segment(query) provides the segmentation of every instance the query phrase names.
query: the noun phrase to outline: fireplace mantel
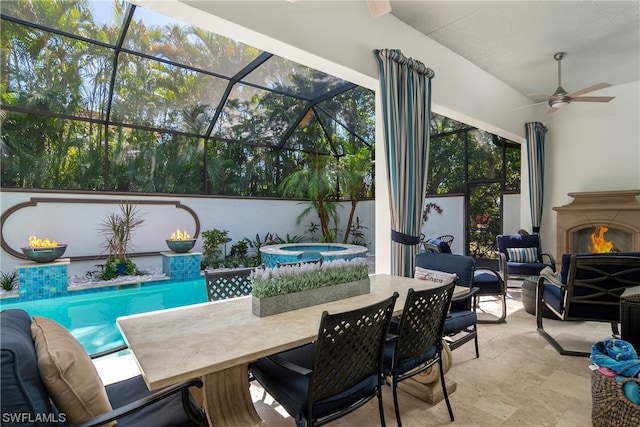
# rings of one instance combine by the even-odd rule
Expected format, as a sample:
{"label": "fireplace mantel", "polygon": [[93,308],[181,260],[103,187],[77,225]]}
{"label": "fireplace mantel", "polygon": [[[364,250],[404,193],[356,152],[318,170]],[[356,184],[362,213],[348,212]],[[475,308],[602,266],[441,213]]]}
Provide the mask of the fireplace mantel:
{"label": "fireplace mantel", "polygon": [[573,253],[572,241],[571,237],[573,232],[589,227],[600,226],[614,227],[630,233],[632,238],[632,247],[628,250],[640,251],[640,203],[637,198],[640,194],[640,190],[621,190],[617,191],[581,192],[567,193],[575,199],[569,204],[559,207],[552,207],[557,213],[557,247],[556,259],[561,259],[562,254]]}

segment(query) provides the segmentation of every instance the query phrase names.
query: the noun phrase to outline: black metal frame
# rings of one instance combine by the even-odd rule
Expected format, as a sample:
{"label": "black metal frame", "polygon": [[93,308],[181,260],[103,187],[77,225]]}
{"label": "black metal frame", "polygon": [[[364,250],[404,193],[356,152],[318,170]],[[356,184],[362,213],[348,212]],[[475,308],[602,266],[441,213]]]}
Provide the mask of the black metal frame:
{"label": "black metal frame", "polygon": [[[620,321],[620,297],[627,288],[640,285],[640,282],[632,282],[624,277],[629,274],[640,274],[640,257],[616,255],[612,254],[604,254],[596,256],[588,256],[572,255],[569,264],[569,268],[566,283],[562,283],[554,277],[546,275],[542,276],[538,279],[536,291],[536,322],[538,331],[554,348],[561,355],[589,357],[591,353],[566,349],[543,328],[543,311],[541,307],[545,306],[561,320],[566,321],[584,321],[607,322],[611,324],[612,334],[619,337],[618,325]],[[609,306],[618,306],[616,318],[602,318],[575,316],[571,314],[571,305],[586,305],[595,311],[600,307]],[[564,298],[563,311],[559,312],[543,300],[543,290],[545,285],[558,287],[564,289]],[[577,271],[586,272],[592,277],[585,279],[576,279]],[[621,268],[614,272],[607,271],[606,267],[617,266]]]}
{"label": "black metal frame", "polygon": [[[437,363],[439,367],[440,379],[445,400],[451,421],[455,421],[448,395],[443,369],[442,358],[443,343],[442,338],[446,316],[450,306],[457,278],[452,283],[433,289],[415,291],[411,288],[408,293],[398,327],[397,335],[394,341],[394,351],[389,370],[383,373],[391,376],[394,402],[395,413],[398,427],[402,426],[397,395],[397,387],[399,382],[412,377],[425,371]],[[406,372],[400,371],[399,365],[402,361],[418,357],[428,351],[436,346],[436,354],[419,366]]]}

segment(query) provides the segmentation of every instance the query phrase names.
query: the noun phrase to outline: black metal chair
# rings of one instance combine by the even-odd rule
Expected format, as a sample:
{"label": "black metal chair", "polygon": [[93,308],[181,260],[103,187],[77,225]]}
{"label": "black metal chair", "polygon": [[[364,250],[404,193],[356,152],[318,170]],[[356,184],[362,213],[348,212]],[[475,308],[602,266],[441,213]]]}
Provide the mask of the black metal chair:
{"label": "black metal chair", "polygon": [[[183,382],[151,393],[140,375],[104,387],[89,357],[71,334],[66,332],[63,327],[52,321],[38,320],[36,329],[47,327],[49,332],[41,332],[45,338],[46,346],[36,344],[32,335],[32,318],[22,309],[8,309],[1,312],[0,331],[1,376],[0,381],[2,400],[3,427],[6,419],[19,421],[9,421],[9,425],[33,425],[54,427],[71,423],[75,426],[85,427],[103,425],[112,426],[116,420],[121,427],[133,426],[182,427],[207,425],[204,415],[189,395],[189,387],[202,387],[202,382],[198,379]],[[55,366],[57,375],[52,374],[51,369],[42,366]],[[106,412],[98,411],[106,407]],[[41,375],[43,368],[46,373]]]}
{"label": "black metal chair", "polygon": [[264,266],[256,267],[234,269],[216,270],[209,270],[205,271],[205,281],[207,292],[208,301],[216,301],[243,296],[250,295],[252,290],[250,275],[256,268],[264,268]]}
{"label": "black metal chair", "polygon": [[378,398],[381,426],[385,425],[381,391],[383,383],[382,368],[382,357],[394,305],[399,294],[395,293],[390,298],[373,305],[347,312],[334,314],[323,312],[316,342],[260,359],[250,365],[249,369],[255,378],[274,399],[295,419],[297,426],[320,426],[335,420],[359,408],[374,397]]}
{"label": "black metal chair", "polygon": [[479,352],[477,332],[477,325],[478,321],[475,309],[477,304],[476,295],[478,288],[473,286],[473,279],[475,267],[475,261],[472,257],[454,254],[442,253],[424,253],[416,255],[416,267],[456,274],[458,278],[458,286],[464,286],[469,288],[469,292],[465,294],[452,299],[451,309],[445,321],[444,335],[449,343],[449,347],[453,350],[470,341],[474,340],[476,357],[479,357]]}
{"label": "black metal chair", "polygon": [[396,330],[391,330],[390,339],[385,349],[383,364],[383,372],[391,378],[397,424],[402,427],[397,396],[397,386],[399,382],[412,377],[426,370],[437,363],[439,364],[440,378],[446,403],[451,421],[455,421],[449,400],[441,361],[443,347],[442,340],[445,320],[449,310],[453,293],[457,280],[451,283],[434,289],[418,291],[409,289],[403,312]]}

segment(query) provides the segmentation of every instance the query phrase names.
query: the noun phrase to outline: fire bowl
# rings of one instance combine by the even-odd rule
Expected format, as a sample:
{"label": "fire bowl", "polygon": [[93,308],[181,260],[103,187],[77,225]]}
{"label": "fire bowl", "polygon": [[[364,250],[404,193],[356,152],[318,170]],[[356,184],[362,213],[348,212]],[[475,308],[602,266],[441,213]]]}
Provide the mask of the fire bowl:
{"label": "fire bowl", "polygon": [[34,261],[40,263],[44,263],[51,262],[63,255],[67,247],[66,243],[52,248],[37,248],[25,247],[21,248],[22,252],[29,260]]}
{"label": "fire bowl", "polygon": [[192,249],[195,245],[196,239],[180,240],[175,240],[167,239],[166,241],[168,248],[177,253],[185,253]]}

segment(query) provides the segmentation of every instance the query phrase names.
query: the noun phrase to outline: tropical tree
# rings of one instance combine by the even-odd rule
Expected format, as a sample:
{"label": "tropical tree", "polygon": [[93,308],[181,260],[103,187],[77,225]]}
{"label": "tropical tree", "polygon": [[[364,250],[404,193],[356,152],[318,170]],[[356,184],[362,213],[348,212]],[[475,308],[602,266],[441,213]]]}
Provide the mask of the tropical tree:
{"label": "tropical tree", "polygon": [[336,175],[335,168],[330,167],[331,157],[319,155],[310,155],[305,166],[289,175],[282,183],[281,190],[283,195],[290,195],[299,198],[309,199],[308,206],[297,218],[297,224],[314,209],[319,219],[323,242],[333,242],[336,234],[330,228],[330,224],[337,222],[336,205],[335,201]]}
{"label": "tropical tree", "polygon": [[367,194],[372,182],[372,167],[371,150],[367,147],[363,147],[354,153],[343,156],[338,163],[338,179],[340,186],[341,194],[349,199],[351,203],[350,211],[343,238],[343,243],[347,243],[352,226],[356,208],[359,200]]}

